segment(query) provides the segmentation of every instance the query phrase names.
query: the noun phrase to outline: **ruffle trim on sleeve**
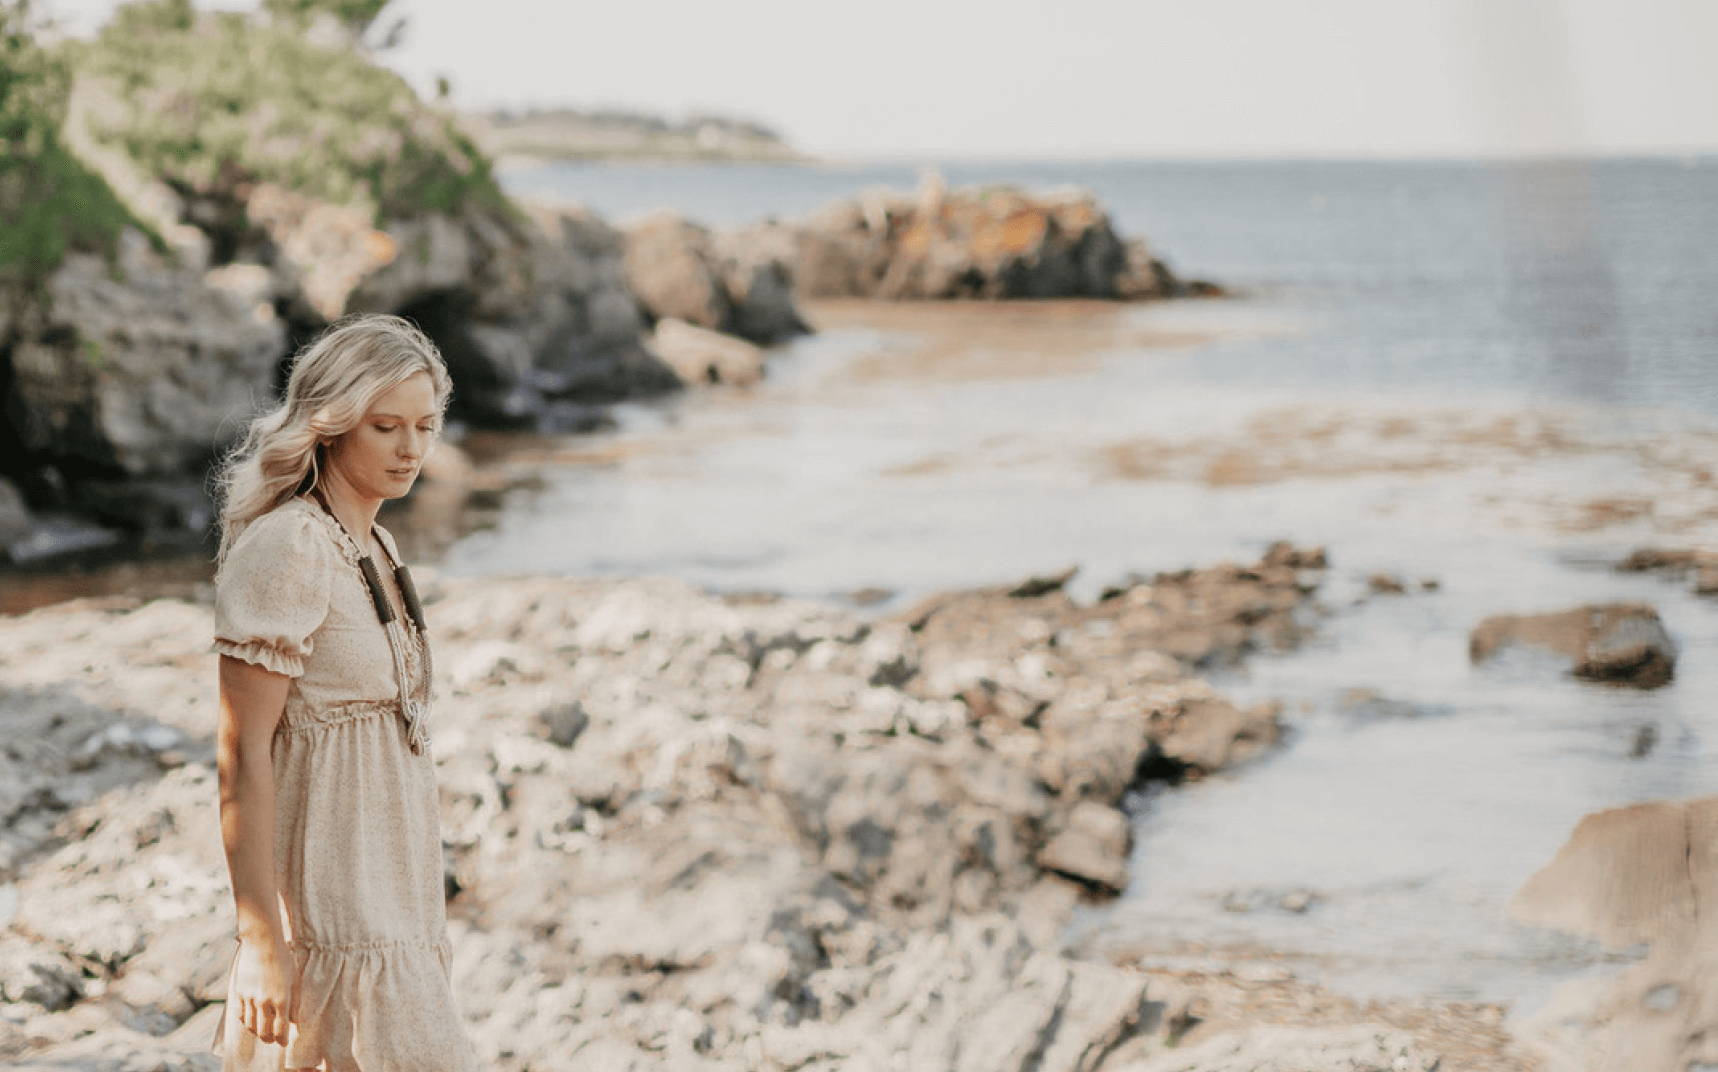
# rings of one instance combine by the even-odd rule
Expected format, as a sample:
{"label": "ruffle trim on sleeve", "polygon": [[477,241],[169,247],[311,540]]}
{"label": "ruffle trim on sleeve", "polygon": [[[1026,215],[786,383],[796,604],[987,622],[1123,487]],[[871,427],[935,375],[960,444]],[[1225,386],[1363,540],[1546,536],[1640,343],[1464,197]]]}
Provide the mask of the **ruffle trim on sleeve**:
{"label": "ruffle trim on sleeve", "polygon": [[303,656],[289,652],[260,638],[243,642],[218,636],[211,645],[210,650],[261,666],[273,672],[293,677],[303,676],[305,670]]}
{"label": "ruffle trim on sleeve", "polygon": [[286,1044],[263,1043],[228,1013],[211,1048],[243,1068],[309,1068],[324,1061],[370,1069],[409,1069],[413,1072],[476,1072],[477,1060],[451,992],[451,943],[445,937],[438,942],[384,942],[292,947],[298,976],[294,989],[293,1019]]}

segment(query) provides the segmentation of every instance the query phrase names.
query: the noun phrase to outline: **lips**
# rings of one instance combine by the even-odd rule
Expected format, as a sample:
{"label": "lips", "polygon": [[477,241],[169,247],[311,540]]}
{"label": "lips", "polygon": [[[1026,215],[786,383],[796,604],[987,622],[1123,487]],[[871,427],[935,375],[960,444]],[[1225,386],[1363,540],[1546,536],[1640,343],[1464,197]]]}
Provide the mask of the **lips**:
{"label": "lips", "polygon": [[385,470],[392,475],[401,476],[409,476],[415,471],[409,467],[405,469],[390,469]]}

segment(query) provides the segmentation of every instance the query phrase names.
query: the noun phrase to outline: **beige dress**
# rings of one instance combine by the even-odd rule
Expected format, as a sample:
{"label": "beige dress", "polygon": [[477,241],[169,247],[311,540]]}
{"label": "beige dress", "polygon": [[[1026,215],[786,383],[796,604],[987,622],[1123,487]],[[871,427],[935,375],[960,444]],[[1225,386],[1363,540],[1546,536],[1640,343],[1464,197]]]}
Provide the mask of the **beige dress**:
{"label": "beige dress", "polygon": [[[388,562],[375,561],[395,604],[395,621],[382,626],[358,564],[362,552],[336,520],[313,501],[294,497],[241,530],[216,581],[214,650],[292,677],[271,750],[276,790],[275,870],[294,967],[292,1023],[286,1043],[264,1043],[240,1021],[229,967],[227,1006],[211,1047],[227,1072],[326,1067],[331,1072],[472,1072],[478,1065],[452,992],[436,782],[427,738],[411,748],[395,652],[403,654],[407,694],[428,699],[429,644],[404,613]],[[377,535],[398,562],[393,536],[377,524]]]}

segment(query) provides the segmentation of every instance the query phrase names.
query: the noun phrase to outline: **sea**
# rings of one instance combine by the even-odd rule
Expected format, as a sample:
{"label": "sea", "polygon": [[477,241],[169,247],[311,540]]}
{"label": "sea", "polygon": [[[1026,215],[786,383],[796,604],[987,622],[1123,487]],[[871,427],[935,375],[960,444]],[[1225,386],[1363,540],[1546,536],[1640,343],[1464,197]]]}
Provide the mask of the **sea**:
{"label": "sea", "polygon": [[[1208,675],[1235,702],[1280,702],[1285,738],[1262,757],[1197,781],[1132,794],[1130,884],[1114,901],[1081,907],[1065,936],[1070,949],[1153,964],[1288,973],[1353,995],[1500,1002],[1526,1016],[1559,987],[1639,956],[1513,918],[1512,892],[1555,854],[1583,815],[1631,803],[1718,792],[1718,602],[1683,578],[1616,570],[1637,546],[1718,547],[1718,155],[1673,157],[1413,160],[904,161],[807,165],[551,164],[505,170],[504,183],[520,196],[583,203],[620,225],[665,208],[714,228],[796,217],[868,190],[913,191],[933,173],[950,187],[995,183],[1091,191],[1122,235],[1140,238],[1181,277],[1219,282],[1231,297],[1139,303],[806,304],[815,333],[771,349],[763,382],[616,407],[616,428],[583,436],[473,436],[478,463],[530,470],[476,522],[448,526],[389,521],[424,568],[454,577],[504,574],[667,575],[723,592],[772,591],[882,613],[938,588],[1005,582],[1076,565],[1069,593],[1084,601],[1124,576],[1256,558],[1275,539],[1327,550],[1322,616],[1306,644]],[[1472,665],[1467,635],[1486,615],[1559,610],[1614,599],[1651,603],[1680,651],[1674,683],[1648,691],[1580,682],[1548,658]],[[53,579],[67,595],[117,582],[83,574]],[[117,583],[147,588],[158,575],[132,571]],[[1401,593],[1378,591],[1377,573],[1401,581]]]}

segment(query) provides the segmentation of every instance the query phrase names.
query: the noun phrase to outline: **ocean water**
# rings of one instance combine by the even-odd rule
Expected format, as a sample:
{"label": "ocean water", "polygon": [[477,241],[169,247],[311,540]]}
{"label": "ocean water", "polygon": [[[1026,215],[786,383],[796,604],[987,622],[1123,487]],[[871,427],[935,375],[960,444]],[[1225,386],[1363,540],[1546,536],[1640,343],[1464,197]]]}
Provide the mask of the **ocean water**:
{"label": "ocean water", "polygon": [[[539,485],[512,498],[496,524],[447,548],[444,569],[672,574],[722,590],[767,589],[826,599],[870,585],[895,593],[884,609],[939,587],[997,582],[1074,563],[1077,599],[1126,573],[1253,558],[1274,538],[1328,548],[1327,619],[1301,651],[1257,657],[1213,680],[1237,701],[1281,700],[1288,736],[1269,756],[1203,781],[1136,797],[1130,888],[1112,904],[1082,910],[1066,935],[1070,946],[1167,965],[1222,963],[1291,972],[1355,994],[1501,1001],[1526,1014],[1568,979],[1613,970],[1620,954],[1509,918],[1510,894],[1555,852],[1584,813],[1634,802],[1718,791],[1718,603],[1669,578],[1616,573],[1614,562],[1639,545],[1718,546],[1718,257],[1718,158],[1533,161],[962,163],[939,166],[945,180],[1091,188],[1124,234],[1144,236],[1178,272],[1235,288],[1235,299],[1133,305],[819,310],[819,334],[781,348],[760,388],[623,408],[622,428],[546,464]],[[516,192],[581,201],[620,221],[665,206],[715,226],[799,214],[867,187],[913,188],[921,167],[658,167],[589,165],[511,172]],[[1552,610],[1614,598],[1655,604],[1683,653],[1674,685],[1649,692],[1581,684],[1543,660],[1475,668],[1466,659],[1467,632],[1489,613]],[[1409,582],[1401,597],[1368,593],[1374,571]],[[1642,756],[1631,747],[1649,729],[1658,743]]]}
{"label": "ocean water", "polygon": [[1671,405],[1718,414],[1718,259],[1710,250],[1718,228],[1718,155],[1681,157],[1518,160],[1013,163],[934,162],[886,166],[722,166],[552,165],[508,174],[507,185],[520,194],[581,201],[621,222],[663,206],[710,225],[729,226],[772,217],[791,218],[868,187],[912,191],[924,172],[936,169],[951,186],[1001,181],[1038,189],[1075,185],[1094,191],[1122,234],[1144,237],[1180,275],[1213,279],[1324,322],[1324,329],[1267,348],[1216,346],[1203,354],[1196,374],[1214,383],[1361,385],[1395,391],[1496,389],[1619,405]]}

